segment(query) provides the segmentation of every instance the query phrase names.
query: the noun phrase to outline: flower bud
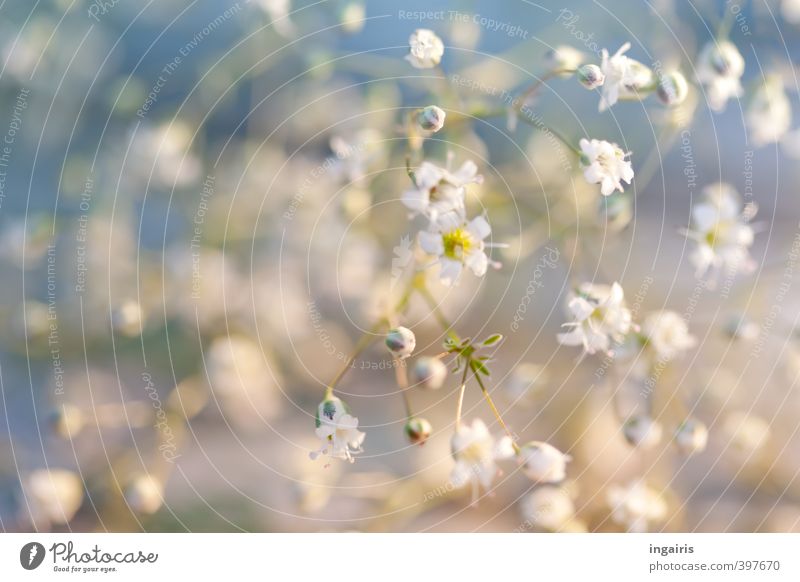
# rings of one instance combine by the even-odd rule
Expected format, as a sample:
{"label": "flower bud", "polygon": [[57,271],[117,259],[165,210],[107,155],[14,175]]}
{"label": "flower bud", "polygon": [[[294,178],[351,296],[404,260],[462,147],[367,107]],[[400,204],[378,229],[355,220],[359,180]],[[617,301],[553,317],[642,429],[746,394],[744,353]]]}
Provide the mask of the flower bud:
{"label": "flower bud", "polygon": [[623,431],[625,438],[631,446],[640,447],[643,449],[649,449],[654,447],[661,441],[662,433],[662,428],[660,424],[648,416],[642,414],[638,414],[630,417],[625,423],[623,427]]}
{"label": "flower bud", "polygon": [[687,455],[702,452],[706,447],[708,439],[708,431],[705,424],[695,419],[689,418],[679,426],[675,434],[675,442],[677,446],[682,453]]}
{"label": "flower bud", "polygon": [[444,125],[446,114],[442,109],[434,105],[430,105],[420,110],[417,116],[417,122],[422,129],[426,131],[435,132],[439,131]]}
{"label": "flower bud", "polygon": [[385,343],[389,350],[397,357],[403,359],[408,357],[413,351],[416,344],[415,334],[407,328],[400,326],[389,331],[385,339]]}
{"label": "flower bud", "polygon": [[523,471],[531,480],[543,483],[553,483],[562,481],[565,477],[566,464],[571,461],[571,457],[563,453],[548,443],[534,441],[524,445],[520,450],[519,455]]}
{"label": "flower bud", "polygon": [[677,106],[684,102],[688,94],[689,88],[688,83],[684,75],[678,71],[674,71],[663,75],[659,79],[657,89],[657,96],[662,103],[667,106]]}
{"label": "flower bud", "polygon": [[80,409],[73,405],[65,404],[59,409],[53,411],[50,417],[50,423],[55,433],[61,438],[68,439],[75,437],[81,431],[84,426],[85,422],[83,415]]}
{"label": "flower bud", "polygon": [[411,444],[416,444],[423,445],[431,435],[432,431],[432,427],[429,421],[423,418],[416,417],[409,419],[404,428],[406,434]]}
{"label": "flower bud", "polygon": [[138,513],[147,514],[155,513],[161,506],[163,502],[163,487],[156,479],[148,475],[140,475],[127,487],[124,494],[125,500],[132,510]]}
{"label": "flower bud", "polygon": [[319,427],[322,421],[326,419],[331,422],[343,414],[348,412],[346,404],[342,400],[335,396],[331,396],[322,401],[318,406],[316,421],[316,426]]}
{"label": "flower bud", "polygon": [[592,64],[585,64],[577,69],[577,79],[585,88],[591,90],[599,87],[603,85],[605,81],[605,76],[599,66]]}
{"label": "flower bud", "polygon": [[740,340],[748,342],[757,339],[761,332],[761,328],[758,324],[743,314],[735,314],[730,316],[724,325],[724,333],[733,340]]}
{"label": "flower bud", "polygon": [[564,71],[560,76],[568,77],[572,72],[579,67],[584,60],[585,54],[569,45],[560,45],[547,52],[545,56],[545,62],[547,67],[552,71]]}
{"label": "flower bud", "polygon": [[432,390],[436,390],[442,387],[447,375],[447,367],[439,358],[424,356],[417,359],[412,369],[412,377],[414,384],[426,389]]}

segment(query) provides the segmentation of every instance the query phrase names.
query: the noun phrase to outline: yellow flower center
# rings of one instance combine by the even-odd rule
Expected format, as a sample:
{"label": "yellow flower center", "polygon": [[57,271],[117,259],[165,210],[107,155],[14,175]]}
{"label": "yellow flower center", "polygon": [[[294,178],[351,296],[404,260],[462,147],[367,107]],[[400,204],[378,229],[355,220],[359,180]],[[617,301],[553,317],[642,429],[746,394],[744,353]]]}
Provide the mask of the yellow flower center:
{"label": "yellow flower center", "polygon": [[459,228],[443,234],[444,255],[451,259],[460,261],[465,255],[469,253],[473,243],[471,235],[464,228]]}

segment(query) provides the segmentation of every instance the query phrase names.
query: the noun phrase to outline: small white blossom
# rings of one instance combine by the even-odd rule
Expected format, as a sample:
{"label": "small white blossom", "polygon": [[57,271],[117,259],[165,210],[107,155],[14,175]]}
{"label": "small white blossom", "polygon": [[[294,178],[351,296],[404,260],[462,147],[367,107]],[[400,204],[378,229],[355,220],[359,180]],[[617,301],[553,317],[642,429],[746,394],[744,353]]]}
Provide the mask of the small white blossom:
{"label": "small white blossom", "polygon": [[661,360],[670,360],[696,345],[696,339],[689,333],[686,321],[677,312],[666,310],[650,313],[645,319],[642,325],[642,332],[647,341],[647,345],[655,352],[657,358]]}
{"label": "small white blossom", "polygon": [[745,121],[747,126],[749,138],[755,148],[780,141],[790,129],[792,118],[791,106],[782,81],[778,75],[768,75],[763,84],[759,85],[750,99],[745,112]]}
{"label": "small white blossom", "polygon": [[490,434],[488,429],[481,419],[475,419],[470,426],[461,425],[456,430],[451,440],[451,448],[455,463],[450,479],[453,486],[459,488],[472,483],[473,497],[477,498],[478,489],[479,485],[488,490],[499,471],[496,461],[510,458],[514,456],[513,444],[510,438],[506,436],[496,439]]}
{"label": "small white blossom", "polygon": [[723,111],[729,98],[740,97],[743,93],[741,81],[745,66],[744,59],[734,44],[727,40],[721,41],[711,41],[705,45],[698,57],[697,74],[697,79],[704,87],[708,104],[713,111]]}
{"label": "small white blossom", "polygon": [[701,277],[711,269],[718,271],[725,269],[733,271],[743,269],[746,273],[756,268],[748,252],[754,241],[754,229],[747,223],[755,215],[757,208],[753,202],[743,212],[739,197],[733,187],[727,184],[721,183],[705,188],[704,193],[704,201],[693,206],[691,228],[684,233],[699,245],[689,258],[696,270],[696,276]]}
{"label": "small white blossom", "polygon": [[520,504],[520,510],[523,518],[532,525],[545,530],[556,531],[560,529],[574,517],[575,511],[574,504],[567,491],[563,488],[546,486],[547,487],[539,487],[523,498]]}
{"label": "small white blossom", "polygon": [[642,533],[648,530],[649,525],[662,521],[667,515],[667,504],[659,493],[642,482],[636,481],[625,487],[614,485],[610,487],[607,493],[607,501],[612,510],[611,517],[613,521],[623,526],[630,532]]}
{"label": "small white blossom", "polygon": [[455,173],[429,162],[423,162],[415,172],[415,187],[404,192],[402,196],[402,203],[414,212],[426,216],[433,224],[440,219],[451,221],[458,217],[463,217],[465,206],[466,185],[473,183],[480,183],[483,179],[477,172],[477,167],[473,161],[465,161]]}
{"label": "small white blossom", "polygon": [[564,480],[566,473],[566,464],[571,461],[571,457],[563,453],[548,443],[535,441],[526,444],[521,447],[519,454],[522,470],[532,481],[543,483],[556,483]]}
{"label": "small white blossom", "polygon": [[630,184],[634,176],[631,162],[626,159],[631,153],[624,153],[618,145],[607,141],[594,139],[590,140],[583,138],[579,143],[581,150],[581,165],[584,171],[584,177],[590,184],[601,184],[601,192],[604,196],[608,196],[616,190],[623,192],[622,182]]}
{"label": "small white blossom", "polygon": [[645,450],[652,449],[661,442],[663,430],[660,424],[649,416],[642,414],[635,414],[626,420],[623,426],[623,431],[625,438],[631,445]]}
{"label": "small white blossom", "polygon": [[678,448],[682,453],[687,455],[702,452],[706,448],[708,440],[708,430],[705,424],[693,418],[688,419],[679,426],[675,434],[675,442]]}
{"label": "small white blossom", "polygon": [[428,69],[437,66],[440,62],[444,52],[444,46],[442,40],[432,31],[428,29],[416,29],[409,38],[410,53],[405,57],[414,67],[420,69]]}
{"label": "small white blossom", "polygon": [[639,97],[639,91],[645,90],[653,81],[653,74],[651,70],[641,63],[624,55],[630,48],[630,43],[624,43],[615,54],[610,56],[606,49],[602,49],[602,56],[601,69],[604,76],[604,83],[599,108],[601,112],[612,106],[622,97]]}
{"label": "small white blossom", "polygon": [[331,458],[338,458],[354,462],[353,455],[362,451],[362,445],[366,434],[358,430],[358,419],[352,416],[347,409],[346,405],[337,397],[331,397],[319,404],[316,420],[316,435],[323,442],[319,450],[311,452],[310,456],[313,461],[321,455],[327,455]]}
{"label": "small white blossom", "polygon": [[61,525],[71,521],[83,502],[84,490],[83,484],[78,474],[72,471],[61,469],[39,469],[32,472],[23,483],[28,508],[30,512],[28,516],[36,527],[49,528],[54,524]]}
{"label": "small white blossom", "polygon": [[484,241],[491,233],[490,225],[483,216],[479,216],[467,223],[462,221],[451,224],[447,224],[441,221],[432,226],[433,230],[419,232],[419,244],[426,253],[437,256],[440,267],[440,278],[443,284],[452,285],[459,277],[464,267],[468,268],[478,277],[485,275],[489,264],[489,260],[485,252],[486,245]]}
{"label": "small white blossom", "polygon": [[621,343],[632,327],[632,315],[625,302],[623,289],[616,281],[612,286],[583,283],[567,304],[569,312],[576,320],[563,326],[573,328],[568,332],[559,334],[558,339],[561,344],[571,346],[583,346],[586,352],[592,354],[598,351],[608,352],[613,342]]}

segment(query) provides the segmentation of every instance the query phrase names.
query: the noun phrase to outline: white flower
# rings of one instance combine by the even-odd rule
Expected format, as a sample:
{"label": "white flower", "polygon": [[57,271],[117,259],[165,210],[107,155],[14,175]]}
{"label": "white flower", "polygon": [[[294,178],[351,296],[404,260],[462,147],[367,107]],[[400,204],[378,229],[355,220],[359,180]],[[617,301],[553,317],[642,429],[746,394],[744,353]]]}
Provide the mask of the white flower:
{"label": "white flower", "polygon": [[510,458],[514,456],[513,444],[510,438],[506,436],[496,439],[491,435],[482,420],[474,419],[471,426],[460,425],[456,430],[451,440],[451,448],[455,463],[450,479],[453,486],[459,488],[471,482],[474,500],[476,499],[479,485],[488,490],[491,486],[493,480],[499,472],[496,461]]}
{"label": "white flower", "polygon": [[654,448],[661,440],[663,431],[661,425],[649,416],[642,414],[635,414],[626,420],[623,427],[623,432],[628,443],[635,447],[639,447],[645,450]]}
{"label": "white flower", "polygon": [[731,185],[720,183],[704,189],[704,201],[695,205],[692,209],[691,228],[685,232],[686,236],[696,241],[698,246],[689,258],[695,268],[697,277],[701,277],[711,268],[718,271],[724,268],[734,271],[742,268],[747,272],[752,271],[755,267],[749,254],[754,238],[754,230],[748,223],[758,209],[753,202],[743,211],[738,195]]}
{"label": "white flower", "polygon": [[270,17],[274,29],[280,34],[284,36],[291,36],[295,31],[294,25],[288,16],[291,10],[291,0],[257,0],[257,3],[261,8]]}
{"label": "white flower", "polygon": [[603,85],[605,80],[605,77],[601,69],[597,65],[591,64],[587,64],[580,66],[577,70],[577,79],[582,86],[589,90],[595,89]]}
{"label": "white flower", "polygon": [[781,14],[786,21],[792,24],[800,24],[800,0],[782,0],[780,6]]}
{"label": "white flower", "polygon": [[601,69],[605,79],[599,107],[601,112],[614,105],[620,97],[639,97],[639,92],[646,89],[653,81],[653,74],[651,70],[641,63],[624,55],[630,48],[630,43],[624,43],[614,55],[610,56],[606,49],[602,49],[602,56]]}
{"label": "white flower", "polygon": [[689,92],[689,85],[684,75],[678,71],[673,71],[660,76],[656,92],[659,99],[665,106],[674,107],[680,105],[686,100]]}
{"label": "white flower", "polygon": [[353,455],[362,451],[362,446],[366,434],[358,430],[358,419],[349,414],[346,406],[339,398],[331,397],[319,404],[316,422],[316,434],[323,444],[319,450],[311,452],[309,457],[313,460],[322,455],[328,455],[332,458],[344,459],[354,463]]}
{"label": "white flower", "polygon": [[53,524],[65,524],[71,521],[82,504],[84,492],[83,484],[78,474],[72,471],[61,469],[40,469],[31,472],[24,484],[26,498],[32,523],[38,527],[48,528]]}
{"label": "white flower", "polygon": [[642,332],[647,340],[647,345],[654,350],[658,359],[663,360],[670,360],[696,345],[696,339],[689,333],[686,321],[677,313],[673,311],[665,310],[649,314],[642,325]]}
{"label": "white flower", "polygon": [[736,313],[728,317],[723,326],[724,332],[732,339],[737,340],[741,340],[746,342],[753,341],[758,338],[761,333],[761,327],[759,323],[754,321],[744,314]]}
{"label": "white flower", "polygon": [[402,198],[404,205],[416,213],[425,215],[433,224],[441,218],[452,221],[454,216],[463,217],[465,208],[466,185],[472,183],[480,183],[483,178],[477,172],[477,165],[468,159],[457,171],[453,172],[429,162],[423,162],[414,174],[415,180],[415,187],[403,193]]}
{"label": "white flower", "polygon": [[568,303],[568,310],[575,318],[574,322],[564,324],[564,327],[571,327],[571,331],[557,335],[559,342],[564,345],[575,346],[582,345],[587,352],[592,354],[597,351],[608,352],[612,342],[621,343],[632,327],[632,315],[625,302],[623,289],[616,281],[612,286],[583,283]]}
{"label": "white flower", "polygon": [[522,517],[534,526],[551,531],[558,530],[574,517],[575,511],[574,504],[567,491],[562,488],[548,486],[538,488],[522,499],[520,506]]}
{"label": "white flower", "polygon": [[416,341],[415,334],[409,329],[405,327],[399,326],[391,330],[386,334],[385,343],[387,347],[397,358],[404,359],[411,355],[416,345]]}
{"label": "white flower", "polygon": [[720,42],[712,41],[706,44],[698,57],[697,79],[704,87],[708,104],[713,111],[723,111],[729,98],[740,97],[743,93],[743,88],[740,80],[744,72],[744,59],[734,44],[726,40]]}
{"label": "white flower", "polygon": [[630,532],[646,532],[649,525],[663,520],[667,514],[667,504],[659,493],[643,483],[636,481],[625,487],[614,485],[610,487],[607,493],[607,501],[612,510],[611,517],[613,521],[625,527]]}
{"label": "white flower", "polygon": [[130,485],[126,488],[124,496],[127,503],[136,513],[150,514],[155,513],[161,506],[163,502],[163,485],[156,479],[149,475],[140,475],[132,481]]}
{"label": "white flower", "polygon": [[584,177],[591,184],[601,184],[601,192],[604,196],[608,196],[616,190],[623,191],[622,181],[630,184],[634,176],[631,162],[626,159],[631,153],[625,153],[615,144],[607,141],[594,139],[590,140],[582,138],[579,143],[581,150],[581,164],[584,170]]}
{"label": "white flower", "polygon": [[451,225],[447,224],[441,221],[431,226],[435,230],[419,232],[419,244],[426,253],[439,257],[438,261],[440,265],[440,278],[443,284],[452,285],[459,277],[463,268],[468,267],[476,276],[481,277],[486,273],[490,261],[484,251],[487,245],[484,241],[491,233],[490,226],[484,217],[479,216],[467,223],[460,221]]}
{"label": "white flower", "polygon": [[792,116],[790,103],[784,88],[783,82],[778,75],[768,75],[763,84],[759,85],[749,101],[745,114],[745,119],[749,137],[755,147],[760,147],[770,143],[779,142],[789,130],[791,124]]}
{"label": "white flower", "polygon": [[409,38],[410,53],[405,57],[415,68],[424,69],[433,68],[439,64],[444,52],[444,46],[442,40],[432,31],[428,29],[416,29]]}
{"label": "white flower", "polygon": [[543,483],[556,483],[562,481],[566,475],[566,465],[572,458],[547,443],[535,441],[526,444],[520,449],[519,456],[523,472],[533,481]]}
{"label": "white flower", "polygon": [[702,452],[706,448],[708,440],[708,430],[705,424],[693,418],[689,418],[679,426],[675,434],[675,442],[678,448],[682,453],[687,455]]}
{"label": "white flower", "polygon": [[422,130],[435,133],[442,129],[444,125],[446,117],[446,113],[440,108],[434,105],[430,105],[421,109],[417,115],[417,122]]}

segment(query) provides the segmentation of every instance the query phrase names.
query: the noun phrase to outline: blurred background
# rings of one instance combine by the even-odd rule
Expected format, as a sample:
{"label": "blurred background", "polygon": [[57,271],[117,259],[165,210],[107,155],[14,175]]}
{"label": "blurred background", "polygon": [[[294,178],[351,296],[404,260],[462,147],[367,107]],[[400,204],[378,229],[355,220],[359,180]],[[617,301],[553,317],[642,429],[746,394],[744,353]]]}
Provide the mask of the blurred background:
{"label": "blurred background", "polygon": [[[756,147],[745,128],[746,96],[714,113],[695,80],[698,53],[723,25],[746,61],[743,83],[749,93],[769,76],[780,78],[793,109],[798,103],[795,59],[800,51],[800,9],[794,1],[529,2],[220,0],[168,1],[9,0],[0,6],[0,286],[0,529],[15,531],[623,531],[608,500],[614,488],[645,477],[669,509],[649,529],[672,531],[796,531],[800,526],[800,484],[798,292],[793,277],[800,248],[796,119],[783,142]],[[600,47],[615,52],[625,41],[633,45],[627,54],[650,67],[681,70],[691,85],[686,103],[670,110],[651,97],[597,113],[597,95],[568,78],[548,78],[531,107],[547,124],[574,142],[585,136],[608,139],[631,153],[636,177],[625,193],[604,200],[533,126],[510,127],[504,115],[449,123],[423,145],[426,160],[475,161],[485,182],[468,187],[470,209],[487,211],[502,268],[446,289],[431,275],[430,286],[461,336],[506,335],[493,363],[489,390],[519,439],[548,441],[573,456],[564,485],[537,489],[511,463],[478,505],[448,483],[457,382],[452,378],[438,391],[411,390],[413,407],[432,422],[434,433],[424,447],[409,445],[391,357],[379,340],[359,356],[338,388],[368,436],[355,464],[312,462],[315,410],[326,386],[394,290],[396,260],[419,228],[398,199],[407,187],[403,117],[415,108],[436,103],[455,121],[460,114],[496,109],[545,74],[553,47],[571,45],[596,63]],[[668,438],[644,453],[626,444],[612,401],[627,379],[626,370],[599,357],[582,358],[557,342],[569,287],[586,280],[621,283],[635,317],[664,308],[683,315],[699,345],[657,377],[655,411]],[[712,290],[695,279],[687,238],[680,233],[703,186],[723,180],[758,207],[754,273]],[[446,44],[440,68],[419,71],[407,63],[408,37],[417,28],[432,28]],[[437,355],[444,337],[424,302],[413,300],[401,322],[417,334],[417,354]],[[682,420],[687,409],[709,428],[708,448],[688,458],[669,439]],[[468,386],[464,414],[500,431],[475,386]]]}

